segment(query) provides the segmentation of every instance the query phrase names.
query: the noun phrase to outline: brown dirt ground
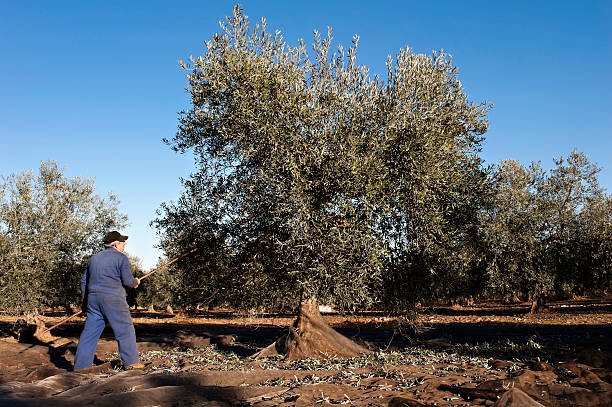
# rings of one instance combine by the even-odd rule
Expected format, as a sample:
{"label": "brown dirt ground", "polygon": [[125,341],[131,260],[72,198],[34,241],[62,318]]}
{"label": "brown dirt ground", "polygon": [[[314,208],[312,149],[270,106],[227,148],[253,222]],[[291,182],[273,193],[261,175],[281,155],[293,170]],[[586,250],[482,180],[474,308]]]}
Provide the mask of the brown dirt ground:
{"label": "brown dirt ground", "polygon": [[[481,304],[471,307],[443,307],[427,310],[414,327],[396,330],[394,320],[377,313],[348,316],[333,314],[323,317],[337,330],[374,350],[373,354],[351,359],[289,361],[279,357],[255,360],[248,357],[277,339],[294,319],[288,315],[243,315],[227,311],[206,312],[192,317],[176,316],[160,312],[137,312],[133,314],[144,370],[124,371],[118,365],[117,347],[108,327],[97,349],[97,366],[86,372],[72,373],[72,364],[83,319],[78,319],[53,330],[56,340],[51,343],[18,343],[14,335],[15,317],[0,316],[0,406],[175,406],[298,406],[321,405],[394,406],[455,406],[526,405],[523,393],[544,406],[611,406],[612,399],[612,301],[583,299],[551,304],[550,312],[534,316],[527,315],[528,304],[505,306],[497,304]],[[43,317],[48,326],[60,320],[62,314]]]}

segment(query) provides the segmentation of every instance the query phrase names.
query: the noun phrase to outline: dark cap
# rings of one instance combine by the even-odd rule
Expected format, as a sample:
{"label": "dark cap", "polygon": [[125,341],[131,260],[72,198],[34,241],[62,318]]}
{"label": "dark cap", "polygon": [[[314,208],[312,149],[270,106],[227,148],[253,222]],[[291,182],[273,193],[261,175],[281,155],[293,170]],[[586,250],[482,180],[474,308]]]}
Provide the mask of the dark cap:
{"label": "dark cap", "polygon": [[123,242],[127,240],[128,236],[121,235],[119,232],[115,231],[111,231],[104,237],[103,242],[106,244],[113,243],[111,242],[118,241]]}

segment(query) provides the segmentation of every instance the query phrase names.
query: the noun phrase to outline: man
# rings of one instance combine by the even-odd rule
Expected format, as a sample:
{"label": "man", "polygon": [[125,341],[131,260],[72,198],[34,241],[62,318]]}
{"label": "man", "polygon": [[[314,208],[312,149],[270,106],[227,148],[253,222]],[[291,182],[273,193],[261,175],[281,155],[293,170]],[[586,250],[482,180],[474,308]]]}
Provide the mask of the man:
{"label": "man", "polygon": [[132,275],[127,255],[123,254],[128,236],[124,236],[116,231],[111,231],[103,239],[105,250],[91,257],[88,263],[81,281],[81,290],[84,306],[86,306],[87,317],[84,328],[79,340],[75,361],[74,370],[86,369],[92,366],[94,356],[98,341],[107,321],[110,325],[118,342],[119,353],[126,369],[144,367],[139,361],[135,332],[126,298],[125,286],[136,288],[141,281]]}

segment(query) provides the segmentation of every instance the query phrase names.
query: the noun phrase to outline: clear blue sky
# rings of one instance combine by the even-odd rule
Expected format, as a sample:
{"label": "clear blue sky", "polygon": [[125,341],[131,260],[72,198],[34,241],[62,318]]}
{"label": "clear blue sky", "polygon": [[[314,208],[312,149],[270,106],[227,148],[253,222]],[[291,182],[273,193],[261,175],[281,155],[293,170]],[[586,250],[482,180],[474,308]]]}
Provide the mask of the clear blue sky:
{"label": "clear blue sky", "polygon": [[[0,0],[0,175],[38,167],[41,160],[55,160],[66,167],[66,175],[95,178],[98,192],[103,195],[112,190],[121,200],[120,209],[130,217],[128,252],[141,257],[147,269],[157,261],[156,236],[148,225],[162,202],[176,199],[181,191],[179,179],[194,170],[192,157],[175,155],[161,140],[175,135],[178,111],[188,107],[185,74],[176,61],[201,54],[203,42],[219,31],[218,21],[231,14],[233,1],[16,1]],[[489,164],[505,158],[515,158],[525,164],[537,159],[550,168],[553,156],[566,155],[577,147],[603,168],[599,179],[604,187],[612,190],[612,1],[374,1],[245,1],[241,3],[253,22],[265,16],[270,30],[279,29],[291,45],[300,37],[310,44],[314,28],[325,33],[331,25],[336,41],[348,46],[354,33],[360,34],[359,62],[370,67],[372,73],[384,74],[386,57],[407,46],[422,54],[442,49],[452,54],[468,96],[475,102],[486,100],[494,104],[482,155]]]}

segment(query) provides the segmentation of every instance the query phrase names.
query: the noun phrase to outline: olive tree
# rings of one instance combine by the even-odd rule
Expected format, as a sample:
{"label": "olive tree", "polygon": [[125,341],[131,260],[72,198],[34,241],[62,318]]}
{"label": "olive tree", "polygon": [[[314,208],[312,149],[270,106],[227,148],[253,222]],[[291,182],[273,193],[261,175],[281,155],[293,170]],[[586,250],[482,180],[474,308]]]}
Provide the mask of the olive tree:
{"label": "olive tree", "polygon": [[574,268],[575,274],[571,276],[574,290],[581,294],[590,291],[609,292],[612,288],[612,196],[606,194],[589,200],[582,211],[579,239],[581,252],[579,267]]}
{"label": "olive tree", "polygon": [[68,178],[56,162],[42,162],[38,174],[28,171],[14,173],[2,178],[0,185],[0,309],[18,314],[25,313],[36,314],[45,306],[69,306],[80,301],[78,286],[88,257],[100,249],[103,236],[110,229],[123,227],[128,219],[117,210],[118,201],[114,195],[103,198],[96,194],[93,181],[82,177]]}
{"label": "olive tree", "polygon": [[496,166],[493,175],[493,182],[495,193],[490,204],[484,212],[483,229],[490,252],[490,259],[488,266],[489,295],[498,294],[508,298],[524,295],[530,295],[535,298],[553,290],[554,283],[554,274],[546,262],[542,241],[545,234],[545,219],[541,209],[543,205],[539,191],[545,178],[545,174],[539,163],[532,163],[529,167],[525,167],[515,160],[505,160]]}
{"label": "olive tree", "polygon": [[586,290],[609,286],[610,244],[610,199],[599,185],[597,175],[601,169],[592,164],[584,153],[574,151],[566,158],[554,159],[555,167],[548,172],[543,171],[539,163],[533,163],[528,169],[514,160],[505,160],[496,167],[493,177],[494,193],[491,203],[483,213],[483,229],[490,252],[488,267],[489,286],[490,292],[510,296],[521,296],[532,298],[531,312],[537,312],[544,304],[545,296],[574,293],[577,289]]}
{"label": "olive tree", "polygon": [[554,160],[555,165],[546,181],[542,184],[541,193],[544,204],[543,211],[546,221],[545,235],[543,239],[547,252],[546,262],[554,271],[556,278],[556,293],[572,293],[578,290],[583,291],[602,287],[598,284],[605,283],[607,257],[606,247],[609,243],[606,227],[609,223],[610,216],[609,207],[605,202],[610,200],[598,182],[599,167],[592,163],[583,152],[574,151],[566,157],[561,157]]}
{"label": "olive tree", "polygon": [[[452,213],[462,213],[475,205],[469,189],[480,164],[476,153],[486,126],[486,104],[474,105],[467,100],[448,55],[439,52],[427,57],[406,49],[388,60],[388,79],[382,81],[356,62],[358,36],[346,51],[341,46],[333,53],[331,29],[326,38],[315,32],[311,55],[302,41],[291,48],[279,33],[268,33],[265,20],[251,29],[247,18],[237,5],[221,32],[206,42],[203,54],[185,63],[192,108],[181,114],[177,135],[167,142],[178,152],[193,151],[197,170],[183,182],[185,190],[177,202],[163,204],[155,221],[167,257],[174,257],[194,246],[202,249],[175,268],[183,283],[176,295],[192,303],[217,295],[217,300],[237,307],[262,308],[299,306],[298,318],[287,335],[274,346],[295,358],[323,354],[349,355],[365,350],[332,331],[321,319],[317,306],[320,300],[340,308],[366,308],[385,300],[384,287],[409,283],[414,257],[425,252],[432,257],[436,240],[447,230],[465,230],[453,220]],[[404,308],[414,303],[399,301],[391,305]]]}

